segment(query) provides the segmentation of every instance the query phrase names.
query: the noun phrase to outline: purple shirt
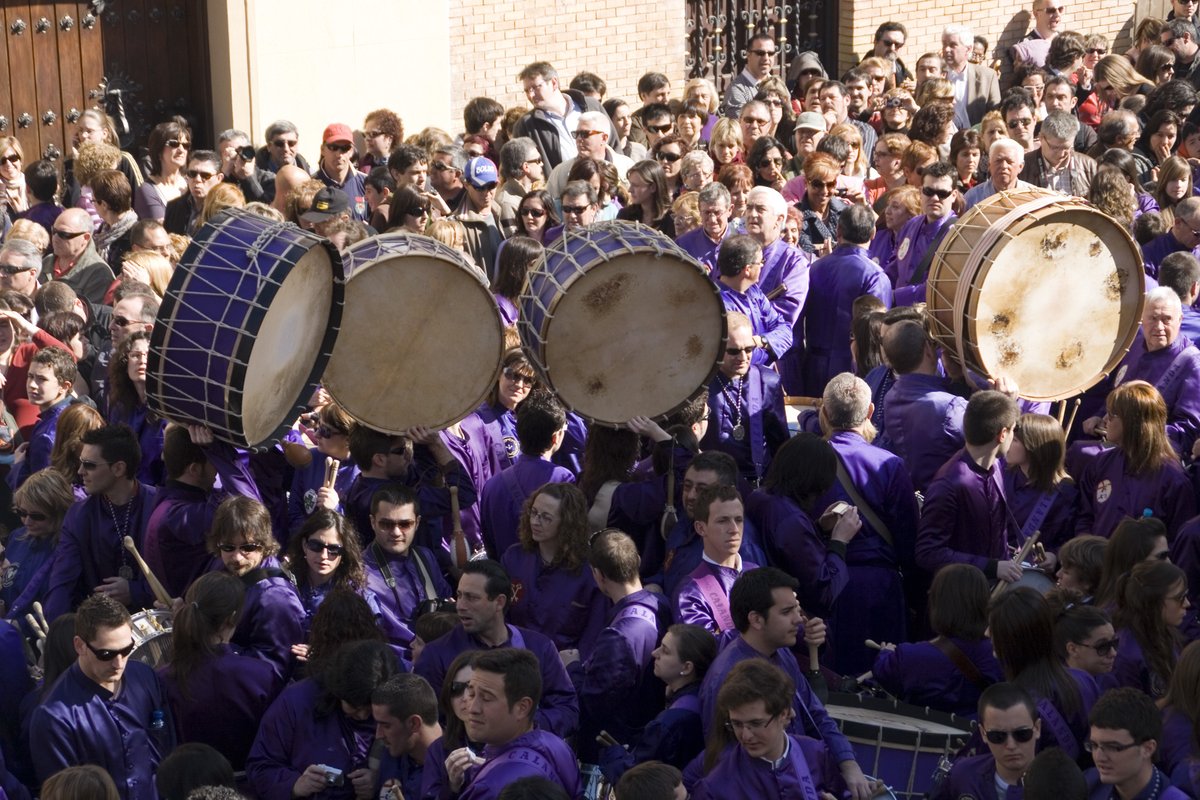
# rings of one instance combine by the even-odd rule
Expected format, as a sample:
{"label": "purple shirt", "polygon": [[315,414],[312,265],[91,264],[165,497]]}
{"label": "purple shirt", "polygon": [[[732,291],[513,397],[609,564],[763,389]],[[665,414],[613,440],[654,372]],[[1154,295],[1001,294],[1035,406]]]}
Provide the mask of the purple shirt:
{"label": "purple shirt", "polygon": [[[694,523],[681,508],[678,520],[669,533],[665,543],[665,554],[661,572],[653,576],[647,583],[660,583],[667,598],[675,598],[681,584],[702,561],[703,541],[695,531]],[[748,519],[744,522],[742,543],[739,552],[744,561],[760,564],[768,563],[760,544],[761,540],[753,520]]]}
{"label": "purple shirt", "polygon": [[[1155,767],[1152,775],[1147,785],[1130,800],[1190,800],[1189,796],[1179,789],[1173,786],[1168,778],[1162,771]],[[1109,784],[1102,783],[1097,768],[1090,768],[1085,773],[1088,789],[1088,800],[1117,800],[1118,796],[1114,787]]]}
{"label": "purple shirt", "polygon": [[1190,454],[1192,445],[1200,431],[1200,351],[1182,334],[1169,346],[1153,352],[1146,350],[1144,339],[1139,335],[1117,371],[1115,385],[1135,380],[1143,380],[1155,386],[1163,397],[1168,409],[1167,433],[1177,453]]}
{"label": "purple shirt", "polygon": [[928,487],[919,526],[915,552],[917,564],[932,576],[946,564],[963,563],[974,565],[990,578],[996,578],[997,561],[1008,558],[1019,534],[1013,527],[1005,496],[1000,462],[996,461],[987,469],[980,467],[964,449],[959,456],[945,464]]}
{"label": "purple shirt", "polygon": [[[974,718],[981,690],[965,676],[951,660],[934,645],[927,642],[898,643],[895,650],[880,650],[876,656],[872,669],[875,680],[888,692],[904,702],[919,706],[927,706],[945,712]],[[984,638],[974,641],[951,637],[950,641],[957,646],[988,680],[995,682],[1004,681],[1003,671],[995,657],[990,639]]]}
{"label": "purple shirt", "polygon": [[579,798],[582,794],[577,759],[570,747],[559,737],[550,732],[533,729],[502,745],[488,745],[482,752],[485,762],[482,766],[468,770],[459,800],[496,800],[507,785],[524,777],[543,777],[562,787],[571,798]]}
{"label": "purple shirt", "polygon": [[1179,464],[1171,462],[1147,474],[1138,476],[1127,473],[1124,452],[1119,446],[1104,450],[1088,463],[1078,481],[1080,502],[1075,525],[1076,534],[1090,533],[1108,538],[1124,517],[1140,518],[1146,508],[1165,523],[1169,540],[1174,538],[1179,528],[1196,514],[1196,500],[1190,482]]}
{"label": "purple shirt", "polygon": [[1145,274],[1157,280],[1161,264],[1165,257],[1175,252],[1190,252],[1196,256],[1196,251],[1188,248],[1177,240],[1169,230],[1142,246],[1142,252]]}
{"label": "purple shirt", "polygon": [[962,429],[967,400],[950,392],[948,380],[940,376],[910,373],[897,377],[884,399],[887,437],[890,449],[903,459],[916,490],[924,491],[935,474],[964,444]]}
{"label": "purple shirt", "polygon": [[489,552],[496,556],[504,555],[507,549],[519,541],[518,528],[524,503],[537,489],[548,483],[574,483],[574,475],[568,470],[538,456],[519,454],[513,465],[492,476],[483,487],[481,494],[480,513],[484,536]]}
{"label": "purple shirt", "polygon": [[[998,788],[994,757],[989,751],[978,755],[957,759],[941,789],[931,800],[957,800],[964,797],[976,800],[999,800]],[[1023,800],[1023,787],[1019,784],[1007,786],[1003,800]]]}
{"label": "purple shirt", "polygon": [[508,547],[500,561],[513,582],[514,598],[506,613],[507,619],[514,625],[536,631],[550,638],[557,650],[579,649],[581,658],[589,658],[596,639],[604,627],[611,603],[599,590],[586,561],[576,572],[561,566],[549,567],[544,564],[537,548],[527,552],[520,543]]}
{"label": "purple shirt", "polygon": [[[710,381],[708,403],[711,413],[710,421],[701,445],[703,449],[716,449],[730,454],[737,462],[742,475],[749,481],[756,483],[764,477],[770,464],[770,441],[776,447],[787,438],[783,391],[778,374],[763,367],[752,365],[746,375],[733,381],[718,371]],[[740,439],[734,435],[735,421],[741,426],[743,435]]]}
{"label": "purple shirt", "polygon": [[[391,554],[373,545],[364,549],[363,558],[368,590],[376,597],[380,610],[379,626],[392,645],[402,648],[402,658],[411,658],[410,649],[414,634],[411,628],[412,617],[418,605],[424,600],[431,599],[424,576],[415,560],[419,557],[428,572],[437,598],[450,598],[455,594],[445,579],[434,555],[429,549],[414,544],[404,556]],[[381,567],[381,555],[391,575],[390,584]]]}
{"label": "purple shirt", "polygon": [[848,571],[845,559],[845,546],[818,533],[808,514],[791,498],[758,490],[747,500],[747,514],[753,517],[762,531],[771,563],[799,580],[800,586],[797,593],[801,605],[808,614],[824,618],[828,616],[848,582]]}
{"label": "purple shirt", "polygon": [[[253,578],[258,570],[240,578],[247,587],[242,613],[232,638],[232,643],[240,648],[244,654],[267,662],[281,681],[286,681],[291,674],[292,664],[291,646],[306,641],[303,626],[305,612],[296,589],[286,576],[278,575],[265,576],[248,585],[247,577]],[[264,560],[262,569],[277,570],[278,563],[273,558]]]}
{"label": "purple shirt", "polygon": [[895,306],[910,306],[925,300],[927,274],[915,275],[930,247],[935,246],[940,238],[957,218],[953,213],[930,223],[925,214],[919,214],[905,223],[898,235],[900,242],[897,248],[894,270],[886,270],[890,275],[894,275],[894,285],[893,301]]}
{"label": "purple shirt", "polygon": [[809,281],[808,272],[812,256],[780,239],[763,248],[764,263],[757,284],[766,296],[770,296],[780,285],[785,288],[771,302],[790,325],[794,325],[805,303]]}
{"label": "purple shirt", "polygon": [[[878,228],[874,235],[868,248],[868,257],[885,270],[885,275],[889,278],[889,282],[894,280],[895,255],[898,248],[899,241],[896,234],[886,227]],[[893,272],[888,271],[888,267],[892,268]]]}
{"label": "purple shirt", "polygon": [[701,582],[706,578],[710,577],[714,579],[725,599],[728,610],[728,597],[734,583],[745,571],[757,568],[757,564],[741,561],[740,569],[722,566],[702,556],[702,560],[694,570],[681,582],[678,593],[674,599],[674,618],[676,622],[699,625],[718,635],[725,632],[720,625],[713,607]]}
{"label": "purple shirt", "polygon": [[775,308],[756,284],[751,285],[744,294],[722,283],[717,283],[726,312],[740,312],[750,319],[753,334],[764,338],[770,346],[770,354],[764,349],[755,349],[752,358],[752,363],[761,365],[769,362],[771,353],[775,359],[780,359],[791,349],[793,342],[793,330],[784,318]]}
{"label": "purple shirt", "polygon": [[726,228],[721,240],[717,242],[712,241],[702,227],[697,228],[679,237],[676,242],[682,249],[706,267],[710,272],[716,269],[717,258],[719,247],[722,241],[734,232],[732,224],[726,226]]}
{"label": "purple shirt", "polygon": [[[316,509],[316,493],[323,486],[326,464],[326,456],[315,447],[310,449],[311,461],[308,466],[295,468],[288,502],[289,534],[297,531],[310,514]],[[352,459],[348,459],[340,465],[334,484],[339,500],[335,511],[345,515],[346,498],[359,473],[359,469]]]}
{"label": "purple shirt", "polygon": [[[1068,479],[1061,481],[1050,493],[1053,499],[1041,522],[1034,528],[1043,532],[1038,541],[1048,550],[1058,551],[1059,547],[1074,536],[1074,517],[1078,494],[1075,482]],[[1006,499],[1016,525],[1023,530],[1046,494],[1038,490],[1018,468],[1008,467],[1003,472]]]}
{"label": "purple shirt", "polygon": [[9,486],[15,489],[19,488],[30,475],[51,465],[50,458],[55,439],[57,421],[62,412],[71,404],[72,399],[68,398],[40,412],[31,433],[27,450],[23,461],[12,469],[8,477]]}
{"label": "purple shirt", "polygon": [[811,800],[817,800],[820,792],[836,792],[835,796],[840,796],[844,787],[838,767],[831,759],[826,744],[807,737],[789,736],[788,745],[779,765],[775,765],[762,758],[750,757],[739,743],[728,747],[708,774],[691,791],[692,800]]}
{"label": "purple shirt", "polygon": [[136,660],[126,665],[117,694],[109,692],[84,675],[78,663],[72,664],[60,678],[42,704],[33,712],[30,729],[30,744],[38,780],[43,781],[66,767],[90,763],[100,766],[112,777],[122,800],[158,800],[153,777],[158,765],[175,747],[175,730],[163,687],[152,669]]}

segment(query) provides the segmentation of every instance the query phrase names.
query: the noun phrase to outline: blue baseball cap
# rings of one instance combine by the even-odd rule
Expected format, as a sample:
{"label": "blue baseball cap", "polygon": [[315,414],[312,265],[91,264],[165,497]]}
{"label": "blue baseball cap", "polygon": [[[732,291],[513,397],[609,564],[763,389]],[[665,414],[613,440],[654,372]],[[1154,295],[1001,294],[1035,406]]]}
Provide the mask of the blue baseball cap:
{"label": "blue baseball cap", "polygon": [[464,178],[469,185],[477,189],[481,189],[486,185],[498,182],[498,173],[495,164],[489,159],[485,157],[474,157],[467,162],[464,172]]}

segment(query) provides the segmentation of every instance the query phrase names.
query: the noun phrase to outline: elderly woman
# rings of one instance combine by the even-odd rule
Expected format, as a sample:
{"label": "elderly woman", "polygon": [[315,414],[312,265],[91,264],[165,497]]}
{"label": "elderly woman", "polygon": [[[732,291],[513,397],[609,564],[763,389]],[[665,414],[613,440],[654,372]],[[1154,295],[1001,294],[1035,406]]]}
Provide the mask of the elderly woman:
{"label": "elderly woman", "polygon": [[147,144],[151,170],[146,182],[137,188],[134,198],[134,208],[139,218],[163,221],[167,203],[183,195],[188,189],[184,171],[186,167],[192,138],[190,129],[180,120],[172,120],[158,124],[151,132]]}
{"label": "elderly woman", "polygon": [[901,164],[904,153],[911,143],[909,137],[900,133],[885,133],[876,143],[871,164],[877,176],[864,181],[864,192],[867,204],[873,205],[889,190],[905,185],[906,179]]}
{"label": "elderly woman", "polygon": [[1,563],[4,579],[0,587],[0,611],[6,619],[21,622],[34,604],[42,600],[47,590],[51,560],[66,512],[75,501],[71,487],[63,477],[52,469],[45,469],[34,474],[25,480],[13,495],[13,512],[22,525],[9,535]]}
{"label": "elderly woman", "polygon": [[684,86],[684,102],[698,107],[704,110],[706,118],[701,133],[701,140],[707,142],[710,138],[712,131],[718,120],[719,94],[711,81],[705,78],[692,78]]}
{"label": "elderly woman", "polygon": [[921,212],[921,191],[913,186],[903,185],[884,192],[878,201],[882,208],[880,216],[883,224],[879,227],[868,249],[868,256],[882,267],[894,261],[899,243],[899,233],[904,224]]}

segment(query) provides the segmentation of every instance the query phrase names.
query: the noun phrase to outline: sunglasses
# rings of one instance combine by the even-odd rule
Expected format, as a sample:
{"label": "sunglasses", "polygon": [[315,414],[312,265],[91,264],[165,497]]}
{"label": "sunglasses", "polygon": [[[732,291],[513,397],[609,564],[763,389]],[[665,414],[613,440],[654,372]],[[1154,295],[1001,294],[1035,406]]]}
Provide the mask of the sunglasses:
{"label": "sunglasses", "polygon": [[484,186],[474,187],[477,191],[484,192],[488,192],[493,190],[497,188],[498,184],[497,182],[490,182],[483,185]]}
{"label": "sunglasses", "polygon": [[645,126],[646,130],[661,134],[668,134],[672,129],[674,125],[669,123],[664,125],[649,125]]}
{"label": "sunglasses", "polygon": [[562,210],[564,214],[568,214],[581,215],[587,211],[590,207],[589,205],[577,206],[562,205]]}
{"label": "sunglasses", "polygon": [[576,130],[573,134],[574,139],[585,139],[601,133],[601,131],[591,130]]}
{"label": "sunglasses", "polygon": [[208,181],[218,173],[192,169],[186,172],[186,176],[190,179],[199,179],[202,181]]}
{"label": "sunglasses", "polygon": [[377,130],[372,130],[364,132],[365,137],[370,138],[374,138],[379,137],[385,135],[383,131]]}
{"label": "sunglasses", "polygon": [[228,553],[240,552],[245,555],[250,555],[260,551],[263,546],[258,543],[245,543],[240,545],[226,544],[221,544],[217,545],[217,549],[222,553],[230,554]]}
{"label": "sunglasses", "polygon": [[1087,53],[1091,55],[1101,56],[1105,55],[1107,51],[1101,48],[1092,48],[1087,50]]}
{"label": "sunglasses", "polygon": [[748,53],[761,57],[772,57],[776,55],[778,51],[776,50],[752,49]]}
{"label": "sunglasses", "polygon": [[754,345],[741,348],[731,347],[725,349],[726,356],[735,357],[742,355],[751,355],[757,349]]}
{"label": "sunglasses", "polygon": [[291,149],[297,147],[298,143],[298,140],[275,139],[272,143],[274,147],[282,149]]}
{"label": "sunglasses", "polygon": [[922,192],[923,196],[932,198],[936,197],[939,199],[944,200],[950,197],[955,192],[952,190],[941,190],[930,187],[923,187]]}
{"label": "sunglasses", "polygon": [[345,431],[338,430],[325,425],[320,425],[315,431],[318,436],[322,438],[330,438],[339,435],[347,435]]}
{"label": "sunglasses", "polygon": [[414,519],[402,520],[376,519],[375,522],[378,527],[385,532],[390,533],[397,530],[404,531],[409,531],[416,527],[417,521]]}
{"label": "sunglasses", "polygon": [[108,662],[112,661],[119,656],[127,659],[132,653],[136,646],[134,642],[119,650],[105,649],[98,649],[94,647],[89,643],[85,642],[85,645],[97,659],[104,662]]}
{"label": "sunglasses", "polygon": [[316,554],[327,552],[331,558],[338,558],[342,556],[344,549],[342,545],[326,543],[308,538],[305,542],[305,548],[310,552]]}
{"label": "sunglasses", "polygon": [[95,462],[81,459],[79,462],[81,468],[85,471],[92,471],[102,466],[109,466],[109,464],[105,462]]}
{"label": "sunglasses", "polygon": [[58,229],[54,229],[53,232],[56,237],[63,240],[72,240],[89,232],[87,231],[81,231],[75,232],[65,231]]}
{"label": "sunglasses", "polygon": [[12,508],[14,515],[21,519],[28,519],[37,522],[42,522],[48,520],[48,515],[44,513],[27,511],[19,507],[15,506]]}
{"label": "sunglasses", "polygon": [[1115,637],[1109,640],[1103,640],[1098,642],[1093,645],[1084,643],[1075,643],[1081,646],[1095,650],[1098,656],[1103,657],[1109,655],[1112,651],[1116,650],[1120,642],[1120,637]]}
{"label": "sunglasses", "polygon": [[1034,735],[1034,731],[1032,727],[1021,727],[1011,731],[997,730],[988,730],[984,732],[986,738],[990,743],[999,745],[1005,743],[1010,735],[1016,743],[1026,743],[1032,740]]}
{"label": "sunglasses", "polygon": [[432,169],[440,172],[443,171],[454,171],[455,167],[449,165],[442,162],[434,162],[430,165]]}
{"label": "sunglasses", "polygon": [[343,143],[326,143],[325,146],[328,150],[339,153],[348,153],[352,148],[352,144],[341,142]]}
{"label": "sunglasses", "polygon": [[409,215],[419,219],[428,216],[429,212],[428,208],[419,207],[409,212],[407,212]]}
{"label": "sunglasses", "polygon": [[903,41],[887,40],[880,40],[879,43],[888,48],[891,49],[891,48],[898,49],[903,47],[905,43]]}
{"label": "sunglasses", "polygon": [[[510,367],[503,368],[503,376],[508,380],[519,385],[531,387],[535,384],[536,379],[534,377],[525,375],[518,372],[514,369]],[[588,207],[584,207],[584,211]]]}
{"label": "sunglasses", "polygon": [[120,316],[114,316],[111,320],[112,325],[121,328],[128,326],[137,321]]}
{"label": "sunglasses", "polygon": [[20,155],[14,154],[7,156],[3,157],[2,161],[13,164],[18,163],[22,160]]}
{"label": "sunglasses", "polygon": [[469,683],[464,681],[456,681],[451,683],[450,690],[451,697],[459,697],[469,688]]}
{"label": "sunglasses", "polygon": [[1008,121],[1006,124],[1009,129],[1012,130],[1022,127],[1027,127],[1033,125],[1034,121],[1032,117],[1030,118],[1020,118]]}
{"label": "sunglasses", "polygon": [[684,157],[680,154],[672,152],[663,151],[656,154],[655,158],[659,161],[665,161],[668,163],[675,163]]}
{"label": "sunglasses", "polygon": [[519,216],[528,216],[537,219],[543,218],[546,214],[545,209],[527,208],[523,208],[518,211]]}
{"label": "sunglasses", "polygon": [[182,147],[186,149],[190,149],[190,142],[183,141],[179,139],[168,139],[165,144],[168,149],[174,149]]}
{"label": "sunglasses", "polygon": [[14,276],[26,271],[34,271],[31,269],[26,267],[13,265],[0,265],[0,272],[9,276]]}

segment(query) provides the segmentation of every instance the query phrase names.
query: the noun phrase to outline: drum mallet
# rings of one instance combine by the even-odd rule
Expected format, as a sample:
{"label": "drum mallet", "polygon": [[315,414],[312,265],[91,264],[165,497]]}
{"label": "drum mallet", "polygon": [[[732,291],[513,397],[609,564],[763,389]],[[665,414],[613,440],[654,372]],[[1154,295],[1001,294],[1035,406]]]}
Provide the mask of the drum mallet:
{"label": "drum mallet", "polygon": [[41,629],[42,630],[48,633],[49,629],[49,623],[45,616],[43,605],[38,601],[32,602],[32,610]]}
{"label": "drum mallet", "polygon": [[172,605],[172,598],[141,556],[132,537],[126,536],[123,541],[124,546],[132,555],[146,578],[155,597],[165,608],[170,609]]}
{"label": "drum mallet", "polygon": [[882,645],[875,641],[871,639],[867,639],[863,642],[868,648],[879,651],[883,649]]}
{"label": "drum mallet", "polygon": [[1076,398],[1066,422],[1064,428],[1068,433],[1072,427],[1081,403],[1081,398]]}
{"label": "drum mallet", "polygon": [[[1014,563],[1019,565],[1024,562],[1036,544],[1041,532],[1039,528],[1028,538],[1019,552],[1013,559]],[[991,597],[993,599],[999,596],[1009,585],[1006,581],[1000,580],[995,588],[992,590]]]}
{"label": "drum mallet", "polygon": [[325,476],[323,486],[328,489],[333,489],[340,466],[340,461],[327,456],[326,463]]}

